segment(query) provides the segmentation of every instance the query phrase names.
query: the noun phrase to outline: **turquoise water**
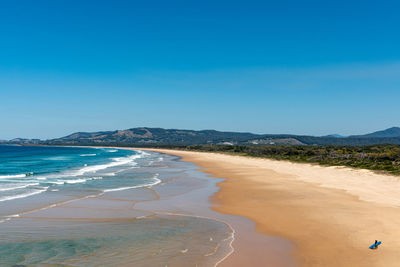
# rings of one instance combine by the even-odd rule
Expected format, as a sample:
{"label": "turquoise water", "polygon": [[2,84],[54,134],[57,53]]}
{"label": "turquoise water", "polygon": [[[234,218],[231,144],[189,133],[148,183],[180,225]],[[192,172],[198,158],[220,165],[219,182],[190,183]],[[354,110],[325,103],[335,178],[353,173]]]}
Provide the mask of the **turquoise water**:
{"label": "turquoise water", "polygon": [[121,188],[151,184],[158,182],[157,178],[153,176],[140,175],[136,176],[132,175],[115,175],[126,170],[138,167],[136,160],[144,156],[145,154],[129,150],[121,150],[109,148],[85,148],[61,147],[6,146],[0,146],[0,202],[9,201],[32,196],[46,192],[65,190],[99,190],[97,191],[117,190]]}
{"label": "turquoise water", "polygon": [[[193,202],[191,192],[204,188],[214,188],[214,183],[200,173],[195,171],[196,166],[180,161],[176,157],[157,153],[106,148],[48,147],[0,146],[0,266],[22,265],[27,266],[213,266],[231,250],[230,243],[232,239],[232,229],[226,224],[211,218],[199,217],[195,211],[208,211],[208,192],[200,196],[202,200]],[[179,197],[183,197],[182,201],[170,201]]]}
{"label": "turquoise water", "polygon": [[[139,220],[129,223],[124,222],[108,223],[91,223],[89,227],[84,227],[78,223],[53,222],[50,227],[38,228],[28,234],[25,228],[21,234],[20,229],[9,229],[13,235],[12,241],[0,243],[0,266],[24,265],[29,266],[164,266],[168,264],[172,266],[212,266],[215,262],[215,251],[220,241],[230,234],[224,224],[211,220],[188,217],[159,216],[143,220]],[[213,239],[209,241],[212,234]]]}

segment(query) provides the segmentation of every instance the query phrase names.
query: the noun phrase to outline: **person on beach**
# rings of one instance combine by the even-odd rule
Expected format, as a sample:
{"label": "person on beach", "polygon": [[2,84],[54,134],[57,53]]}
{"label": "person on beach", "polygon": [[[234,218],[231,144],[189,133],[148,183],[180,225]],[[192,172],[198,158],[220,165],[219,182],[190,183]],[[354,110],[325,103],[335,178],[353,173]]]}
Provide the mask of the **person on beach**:
{"label": "person on beach", "polygon": [[376,240],[375,241],[375,246],[376,250],[378,247],[377,243],[379,242]]}

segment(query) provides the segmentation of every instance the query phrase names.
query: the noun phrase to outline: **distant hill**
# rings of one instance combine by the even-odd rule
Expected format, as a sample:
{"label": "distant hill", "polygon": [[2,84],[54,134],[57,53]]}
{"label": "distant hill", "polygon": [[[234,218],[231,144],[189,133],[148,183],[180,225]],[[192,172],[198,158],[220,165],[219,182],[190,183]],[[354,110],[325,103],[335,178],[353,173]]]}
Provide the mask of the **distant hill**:
{"label": "distant hill", "polygon": [[34,144],[57,145],[91,145],[114,146],[176,146],[199,145],[249,145],[253,146],[266,145],[356,145],[367,145],[387,143],[392,144],[400,144],[400,128],[394,127],[386,130],[364,135],[344,137],[339,135],[331,135],[319,137],[315,136],[294,135],[280,134],[275,135],[267,134],[259,134],[235,132],[224,132],[213,130],[203,130],[199,131],[191,130],[169,129],[141,127],[124,130],[89,132],[77,132],[64,137],[49,140],[27,139],[18,138],[6,142],[13,144]]}
{"label": "distant hill", "polygon": [[347,137],[339,134],[329,134],[331,135],[321,136],[324,137],[328,137],[341,138],[345,138]]}
{"label": "distant hill", "polygon": [[141,145],[145,146],[164,145],[178,145],[213,144],[226,143],[235,144],[244,142],[250,139],[254,139],[263,135],[259,135],[250,133],[226,132],[221,132],[213,130],[204,130],[200,131],[172,129],[152,128],[143,127],[141,128],[132,128],[132,129],[90,133],[82,132],[74,133],[65,137],[44,141],[48,144],[91,144],[124,145]]}
{"label": "distant hill", "polygon": [[372,138],[376,137],[381,138],[396,137],[400,137],[400,127],[392,127],[385,130],[379,131],[363,135],[359,135],[349,136],[352,138]]}

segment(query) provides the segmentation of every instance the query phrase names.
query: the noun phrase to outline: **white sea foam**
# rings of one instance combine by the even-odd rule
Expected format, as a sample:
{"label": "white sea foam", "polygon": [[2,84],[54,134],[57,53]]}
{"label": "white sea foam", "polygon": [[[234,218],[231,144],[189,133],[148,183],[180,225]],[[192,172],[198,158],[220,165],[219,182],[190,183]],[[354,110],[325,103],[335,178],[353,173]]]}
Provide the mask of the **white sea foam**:
{"label": "white sea foam", "polygon": [[17,178],[21,178],[26,177],[26,174],[18,174],[14,175],[0,175],[0,179],[4,179]]}
{"label": "white sea foam", "polygon": [[113,149],[107,149],[104,151],[112,153],[114,152],[117,152],[119,150]]}
{"label": "white sea foam", "polygon": [[153,177],[154,182],[145,184],[132,186],[128,187],[115,188],[111,189],[106,189],[102,191],[104,192],[112,192],[125,190],[138,188],[147,187],[151,187],[160,183],[161,183],[161,180],[157,178],[158,176],[158,174],[156,174],[155,177]]}
{"label": "white sea foam", "polygon": [[66,183],[63,181],[57,180],[55,181],[48,181],[45,183],[49,183],[51,184],[62,185]]}
{"label": "white sea foam", "polygon": [[79,156],[84,157],[91,156],[95,156],[98,154],[82,154]]}
{"label": "white sea foam", "polygon": [[54,156],[50,157],[47,157],[46,160],[59,161],[61,161],[70,159],[69,157],[65,156]]}
{"label": "white sea foam", "polygon": [[143,151],[139,151],[142,155],[147,156],[151,155],[150,154],[150,153]]}
{"label": "white sea foam", "polygon": [[11,219],[12,218],[6,218],[1,220],[0,219],[0,223],[6,222],[7,221]]}
{"label": "white sea foam", "polygon": [[18,214],[13,214],[11,215],[6,216],[4,217],[13,218],[20,217],[20,215]]}
{"label": "white sea foam", "polygon": [[81,183],[85,183],[86,181],[95,180],[99,180],[104,178],[102,177],[98,176],[100,177],[97,177],[83,178],[72,180],[58,180],[55,182],[53,183],[59,184],[63,184],[65,183],[70,184]]}
{"label": "white sea foam", "polygon": [[[104,164],[89,166],[85,166],[77,170],[66,171],[61,173],[56,173],[45,175],[33,176],[33,173],[28,174],[0,175],[0,179],[14,181],[10,184],[0,186],[0,192],[4,192],[9,193],[5,196],[0,196],[0,202],[10,200],[24,198],[42,193],[48,190],[50,184],[57,185],[71,184],[86,183],[87,181],[104,179],[102,176],[82,177],[79,176],[95,173],[100,170],[123,165],[130,166],[134,166],[138,164],[134,160],[144,157],[147,153],[138,152],[137,154],[124,157],[113,158],[111,162]],[[130,187],[131,188],[151,186],[160,182],[159,180],[157,179],[152,183]],[[114,191],[124,190],[130,188],[119,188],[115,189],[108,189]],[[49,186],[39,186],[43,182]],[[115,175],[116,170],[115,172],[107,175]],[[9,195],[11,191],[15,195]],[[13,190],[19,190],[14,193]],[[29,177],[30,179],[25,179]]]}
{"label": "white sea foam", "polygon": [[93,173],[98,171],[101,170],[121,165],[130,164],[137,164],[132,162],[137,158],[141,158],[143,156],[140,154],[137,155],[135,155],[127,157],[118,158],[114,158],[112,162],[106,164],[102,164],[90,166],[87,166],[76,171],[76,173],[72,176],[75,176],[82,175],[86,173]]}
{"label": "white sea foam", "polygon": [[8,187],[6,187],[0,188],[0,192],[9,191],[20,189],[26,188],[26,187],[39,185],[39,183],[32,183],[28,184],[22,185],[8,184],[4,185]]}
{"label": "white sea foam", "polygon": [[70,184],[80,183],[84,183],[88,180],[86,179],[77,179],[73,180],[60,180],[60,182]]}
{"label": "white sea foam", "polygon": [[0,197],[0,202],[16,199],[29,197],[30,196],[36,195],[46,191],[49,188],[47,187],[42,187],[41,189],[33,190],[30,192],[23,194],[16,195],[10,196]]}
{"label": "white sea foam", "polygon": [[44,176],[37,177],[36,179],[44,179],[42,180],[49,178],[64,178],[69,177],[80,176],[89,173],[94,173],[100,170],[103,170],[112,167],[114,167],[122,165],[127,165],[134,166],[138,163],[134,162],[136,159],[144,157],[147,154],[139,152],[138,154],[133,155],[125,157],[113,158],[112,160],[114,161],[104,164],[95,165],[89,166],[84,166],[83,168],[73,171],[69,171],[64,173],[52,174]]}

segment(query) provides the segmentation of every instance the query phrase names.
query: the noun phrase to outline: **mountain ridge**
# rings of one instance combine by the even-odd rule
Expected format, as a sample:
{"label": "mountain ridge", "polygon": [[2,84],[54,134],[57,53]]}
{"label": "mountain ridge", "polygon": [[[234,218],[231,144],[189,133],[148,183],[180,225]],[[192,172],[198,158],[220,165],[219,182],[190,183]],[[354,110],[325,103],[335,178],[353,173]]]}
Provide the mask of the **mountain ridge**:
{"label": "mountain ridge", "polygon": [[138,127],[124,130],[103,131],[93,132],[76,132],[63,137],[45,140],[18,138],[1,143],[22,144],[65,145],[93,145],[116,146],[167,146],[210,145],[366,145],[387,143],[394,144],[400,144],[400,127],[392,127],[385,130],[375,132],[363,135],[355,135],[346,137],[340,135],[316,136],[285,134],[256,134],[248,132],[236,132],[209,130],[164,129],[163,128]]}
{"label": "mountain ridge", "polygon": [[360,137],[364,138],[373,137],[381,137],[379,138],[388,137],[400,137],[400,127],[392,127],[384,130],[372,132],[372,133],[361,135],[353,135],[348,137],[353,137],[355,138]]}

